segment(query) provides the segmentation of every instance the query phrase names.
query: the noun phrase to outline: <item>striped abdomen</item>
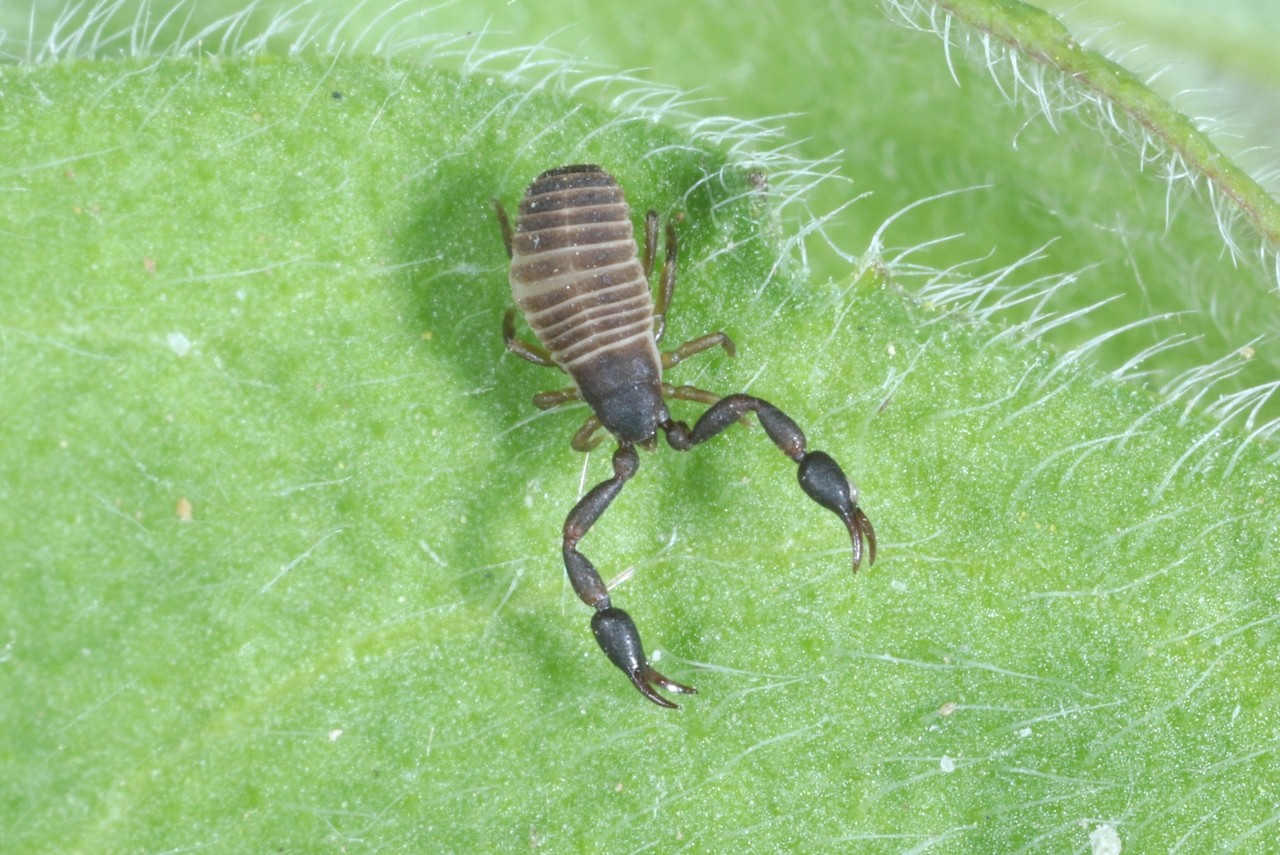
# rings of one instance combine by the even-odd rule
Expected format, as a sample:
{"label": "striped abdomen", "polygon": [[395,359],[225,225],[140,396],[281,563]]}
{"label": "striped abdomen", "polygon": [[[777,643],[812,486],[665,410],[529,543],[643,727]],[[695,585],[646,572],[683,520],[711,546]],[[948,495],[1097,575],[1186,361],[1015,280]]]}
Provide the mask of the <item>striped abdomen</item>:
{"label": "striped abdomen", "polygon": [[521,201],[513,238],[510,281],[514,298],[535,334],[569,375],[604,426],[622,440],[640,442],[653,436],[658,423],[667,416],[661,400],[661,363],[654,336],[654,308],[649,284],[640,263],[628,207],[618,183],[599,166],[578,165],[549,170],[534,180]]}

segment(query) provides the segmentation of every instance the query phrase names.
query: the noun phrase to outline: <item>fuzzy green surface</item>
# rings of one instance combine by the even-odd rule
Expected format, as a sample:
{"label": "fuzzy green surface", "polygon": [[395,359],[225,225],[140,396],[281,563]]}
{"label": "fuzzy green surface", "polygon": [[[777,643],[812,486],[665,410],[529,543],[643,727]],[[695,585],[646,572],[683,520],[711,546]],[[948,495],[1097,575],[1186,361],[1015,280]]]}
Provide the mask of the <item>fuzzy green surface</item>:
{"label": "fuzzy green surface", "polygon": [[[0,205],[0,403],[0,834],[10,851],[554,851],[859,849],[970,852],[1084,848],[1096,826],[1111,825],[1135,852],[1259,846],[1275,818],[1276,473],[1248,448],[1229,479],[1181,472],[1154,498],[1179,459],[1209,427],[983,326],[965,327],[904,299],[891,283],[782,280],[755,297],[772,264],[775,226],[739,171],[685,192],[724,161],[664,130],[561,100],[384,60],[189,60],[3,69],[0,86],[23,118],[0,126],[6,161]],[[567,444],[584,411],[536,413],[528,397],[564,379],[503,354],[498,326],[509,296],[490,196],[513,203],[534,173],[565,160],[603,160],[622,180],[636,210],[682,211],[683,266],[668,341],[723,328],[738,341],[739,359],[703,355],[671,376],[722,392],[746,389],[780,405],[858,481],[881,541],[877,564],[851,579],[843,527],[796,488],[793,467],[757,428],[735,429],[691,454],[644,454],[640,472],[581,546],[607,577],[635,568],[614,597],[634,615],[661,670],[700,689],[677,714],[648,705],[603,658],[562,572],[559,527],[575,498],[609,473],[604,453],[584,461]]]}

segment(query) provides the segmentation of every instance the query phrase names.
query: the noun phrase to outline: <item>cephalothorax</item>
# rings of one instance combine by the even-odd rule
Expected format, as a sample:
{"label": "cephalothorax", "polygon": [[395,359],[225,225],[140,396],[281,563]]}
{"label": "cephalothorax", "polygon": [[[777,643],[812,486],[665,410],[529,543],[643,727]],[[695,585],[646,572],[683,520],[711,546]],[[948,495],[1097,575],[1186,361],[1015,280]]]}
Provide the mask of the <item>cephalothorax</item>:
{"label": "cephalothorax", "polygon": [[[625,611],[612,605],[609,592],[596,569],[576,546],[638,469],[637,445],[653,450],[660,429],[673,449],[688,451],[753,412],[772,441],[799,465],[798,480],[808,496],[840,517],[851,536],[853,572],[859,568],[865,539],[870,564],[875,559],[875,535],[871,522],[858,505],[859,493],[829,454],[807,450],[803,431],[786,415],[763,399],[741,394],[723,397],[689,386],[673,386],[662,381],[663,371],[704,350],[720,347],[733,356],[734,344],[722,331],[705,335],[664,353],[658,349],[675,286],[678,245],[673,225],[666,224],[664,256],[656,307],[648,284],[655,266],[659,227],[656,210],[646,214],[643,258],[639,258],[628,206],[617,182],[598,165],[572,165],[545,171],[531,184],[520,203],[514,231],[500,201],[493,201],[509,258],[512,295],[541,344],[530,344],[515,337],[514,308],[506,313],[503,326],[506,348],[529,362],[566,371],[574,383],[573,387],[536,394],[534,405],[545,410],[572,401],[584,401],[593,413],[571,441],[574,448],[584,452],[598,445],[603,428],[619,443],[612,460],[615,476],[593,487],[570,512],[563,527],[563,556],[576,595],[596,610],[591,622],[594,637],[609,658],[646,698],[664,707],[677,707],[654,689],[654,684],[680,694],[696,690],[665,677],[648,664],[635,623]],[[669,397],[710,405],[693,427],[671,418],[664,401]]]}

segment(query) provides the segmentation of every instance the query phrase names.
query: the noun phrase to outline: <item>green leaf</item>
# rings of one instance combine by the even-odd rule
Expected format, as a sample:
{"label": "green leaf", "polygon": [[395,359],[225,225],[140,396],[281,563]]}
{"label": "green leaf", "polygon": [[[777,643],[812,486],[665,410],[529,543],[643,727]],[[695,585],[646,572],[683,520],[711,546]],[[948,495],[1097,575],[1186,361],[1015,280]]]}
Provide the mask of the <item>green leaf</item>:
{"label": "green leaf", "polygon": [[[1076,849],[1117,836],[1134,851],[1263,846],[1273,811],[1276,471],[1267,447],[1038,345],[1032,326],[965,323],[933,302],[915,302],[874,267],[816,278],[775,262],[792,228],[775,220],[750,169],[687,134],[594,107],[586,99],[378,58],[203,57],[5,67],[0,264],[0,734],[0,835],[14,851],[676,849]],[[649,206],[680,220],[682,269],[668,342],[725,329],[740,356],[703,355],[671,377],[721,392],[748,390],[781,406],[858,481],[881,542],[878,563],[850,579],[846,533],[795,487],[793,467],[757,428],[735,429],[687,456],[659,449],[581,545],[607,578],[635,569],[614,597],[634,615],[662,671],[700,690],[674,715],[646,704],[600,653],[562,571],[558,532],[572,501],[609,472],[606,453],[583,458],[567,446],[585,410],[535,412],[528,396],[565,380],[503,354],[499,323],[509,298],[491,196],[513,204],[533,174],[564,161],[602,161],[622,180],[637,216]]]}

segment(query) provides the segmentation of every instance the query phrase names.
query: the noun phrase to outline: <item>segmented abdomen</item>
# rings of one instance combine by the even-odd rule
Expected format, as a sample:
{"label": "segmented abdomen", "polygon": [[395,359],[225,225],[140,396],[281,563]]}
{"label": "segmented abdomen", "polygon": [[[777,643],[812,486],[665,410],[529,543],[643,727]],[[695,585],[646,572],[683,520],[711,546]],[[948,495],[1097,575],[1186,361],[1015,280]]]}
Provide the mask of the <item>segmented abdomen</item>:
{"label": "segmented abdomen", "polygon": [[535,334],[556,360],[575,379],[601,356],[650,360],[656,368],[660,361],[653,334],[654,310],[650,288],[639,260],[627,203],[616,180],[597,165],[565,166],[542,173],[531,185],[520,203],[513,239],[510,278],[513,296]]}

